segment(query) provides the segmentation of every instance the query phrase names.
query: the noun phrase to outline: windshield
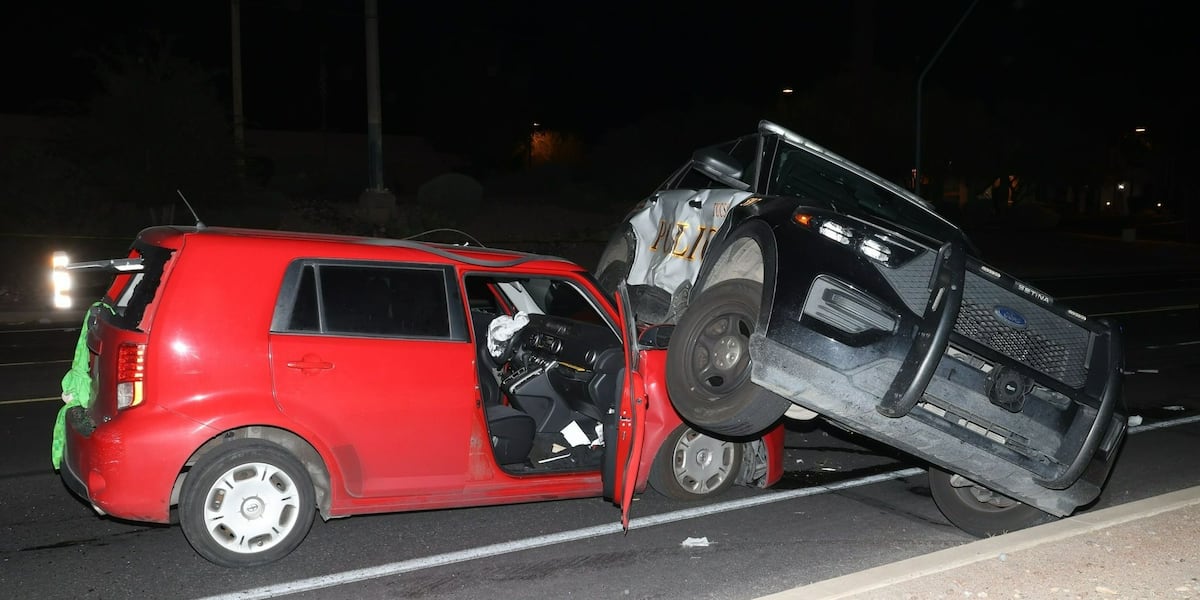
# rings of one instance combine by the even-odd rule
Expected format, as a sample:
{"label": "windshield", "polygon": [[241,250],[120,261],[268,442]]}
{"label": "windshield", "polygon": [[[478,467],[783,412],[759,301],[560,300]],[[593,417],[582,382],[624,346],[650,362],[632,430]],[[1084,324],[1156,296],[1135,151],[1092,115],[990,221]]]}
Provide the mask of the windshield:
{"label": "windshield", "polygon": [[941,242],[947,241],[959,235],[956,228],[927,208],[841,166],[782,139],[770,170],[771,175],[767,188],[767,194],[792,197],[817,204],[830,206],[836,211],[856,216],[887,220],[907,230]]}

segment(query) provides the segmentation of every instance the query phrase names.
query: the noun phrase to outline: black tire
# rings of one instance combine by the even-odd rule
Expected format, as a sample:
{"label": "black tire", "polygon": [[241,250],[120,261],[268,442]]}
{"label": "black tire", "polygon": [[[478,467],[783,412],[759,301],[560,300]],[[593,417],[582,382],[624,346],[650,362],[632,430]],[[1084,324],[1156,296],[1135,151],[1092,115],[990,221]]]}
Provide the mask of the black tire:
{"label": "black tire", "polygon": [[628,262],[621,260],[609,262],[597,276],[597,281],[601,289],[611,294],[617,289],[620,283],[626,281],[631,268]]}
{"label": "black tire", "polygon": [[649,483],[656,491],[669,498],[684,501],[695,501],[721,494],[735,483],[741,466],[743,451],[742,443],[725,441],[698,432],[683,423],[665,438],[655,457],[649,477]]}
{"label": "black tire", "polygon": [[928,471],[930,490],[936,505],[945,517],[958,528],[977,537],[987,537],[1023,529],[1056,520],[1055,516],[977,485],[967,485],[959,487],[952,485],[953,474],[932,466]]}
{"label": "black tire", "polygon": [[755,385],[750,378],[752,362],[749,351],[749,337],[757,324],[762,296],[762,285],[752,280],[736,279],[719,283],[706,290],[687,308],[672,334],[666,363],[666,383],[671,402],[685,421],[702,430],[730,437],[750,436],[766,430],[780,418],[791,404],[789,400]]}
{"label": "black tire", "polygon": [[635,235],[629,225],[623,224],[610,239],[601,255],[594,273],[602,290],[612,293],[617,289],[618,284],[626,280],[630,271],[634,256]]}
{"label": "black tire", "polygon": [[227,567],[252,567],[279,560],[294,550],[309,533],[315,514],[315,494],[308,472],[300,461],[277,445],[259,440],[238,440],[218,447],[191,469],[183,485],[179,509],[179,519],[186,538],[199,554],[213,563]]}

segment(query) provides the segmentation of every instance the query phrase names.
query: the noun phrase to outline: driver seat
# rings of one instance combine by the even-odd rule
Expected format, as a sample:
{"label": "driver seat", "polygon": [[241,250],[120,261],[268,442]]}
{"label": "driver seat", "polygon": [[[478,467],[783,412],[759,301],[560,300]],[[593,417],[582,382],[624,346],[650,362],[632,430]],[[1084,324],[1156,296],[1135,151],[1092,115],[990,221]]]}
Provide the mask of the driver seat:
{"label": "driver seat", "polygon": [[533,417],[504,403],[496,373],[492,370],[493,360],[487,349],[487,337],[488,325],[496,315],[473,309],[471,313],[477,351],[476,361],[480,393],[484,407],[488,430],[496,462],[501,465],[521,463],[526,460],[532,448],[537,426]]}

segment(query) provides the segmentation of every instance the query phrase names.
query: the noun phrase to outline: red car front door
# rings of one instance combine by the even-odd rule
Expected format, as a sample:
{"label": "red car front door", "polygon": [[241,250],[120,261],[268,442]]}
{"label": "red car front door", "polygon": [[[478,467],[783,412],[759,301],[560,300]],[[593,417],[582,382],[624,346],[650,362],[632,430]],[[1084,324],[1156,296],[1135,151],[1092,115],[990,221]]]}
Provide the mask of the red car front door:
{"label": "red car front door", "polygon": [[[637,336],[631,308],[627,299],[627,291],[623,282],[615,291],[625,353],[625,377],[618,393],[620,397],[615,424],[608,424],[615,433],[615,443],[608,443],[603,473],[605,497],[610,499],[622,509],[622,526],[628,529],[629,515],[644,443],[644,430],[647,396],[641,375],[637,371]],[[612,434],[606,432],[606,437]]]}

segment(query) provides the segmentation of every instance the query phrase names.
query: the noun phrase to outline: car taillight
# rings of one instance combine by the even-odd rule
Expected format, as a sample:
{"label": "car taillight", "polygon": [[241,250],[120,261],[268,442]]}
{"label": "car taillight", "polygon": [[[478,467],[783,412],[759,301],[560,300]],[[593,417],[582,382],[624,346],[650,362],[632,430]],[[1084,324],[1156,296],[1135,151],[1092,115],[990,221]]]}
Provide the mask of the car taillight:
{"label": "car taillight", "polygon": [[124,409],[139,405],[143,399],[144,364],[146,345],[134,343],[122,343],[118,349],[117,364],[117,409]]}

